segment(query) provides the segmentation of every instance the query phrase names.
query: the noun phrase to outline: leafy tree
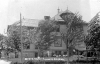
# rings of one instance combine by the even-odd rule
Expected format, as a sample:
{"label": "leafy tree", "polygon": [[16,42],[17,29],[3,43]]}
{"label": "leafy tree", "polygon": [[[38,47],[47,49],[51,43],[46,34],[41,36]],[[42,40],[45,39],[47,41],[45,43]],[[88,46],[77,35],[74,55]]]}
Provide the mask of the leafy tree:
{"label": "leafy tree", "polygon": [[95,56],[93,57],[96,57],[92,59],[94,59],[94,64],[95,62],[98,58],[100,55],[99,56],[100,48],[100,26],[99,21],[100,23],[99,14],[98,12],[95,17],[90,21],[90,26],[89,24],[90,29],[88,31],[88,35],[86,37],[85,41],[87,48],[87,52],[88,50],[87,55],[87,56],[90,55],[88,52],[92,52],[91,57]]}
{"label": "leafy tree", "polygon": [[1,51],[5,50],[4,49],[3,44],[4,44],[3,40],[4,42],[4,38],[7,37],[1,34],[0,35],[0,58],[1,56]]}
{"label": "leafy tree", "polygon": [[[21,42],[20,38],[21,40],[20,36],[21,38],[20,26],[15,26],[11,25],[10,29],[9,27],[9,32],[7,33],[9,33],[7,41],[8,42],[7,45],[14,49],[18,51],[21,51],[21,44],[20,40]],[[22,26],[22,44],[28,44],[32,41],[31,40],[30,36],[33,36],[32,34],[30,35],[29,31],[30,29],[29,28],[31,27]],[[22,47],[25,48],[27,46]]]}
{"label": "leafy tree", "polygon": [[[8,34],[9,33],[7,40],[6,38],[6,44],[7,46],[6,51],[13,52],[15,52],[15,57],[17,57],[17,52],[21,52],[21,35],[22,37],[23,50],[24,49],[25,49],[29,48],[31,46],[27,44],[30,44],[32,41],[31,42],[32,38],[31,36],[34,36],[33,35],[33,34],[30,30],[30,29],[34,29],[32,27],[26,26],[22,26],[22,35],[21,34],[20,30],[20,26],[11,25],[8,30]],[[31,33],[31,34],[30,36],[30,31]],[[10,49],[9,50],[9,48],[10,48]],[[28,47],[28,46],[29,46],[29,47]]]}
{"label": "leafy tree", "polygon": [[56,25],[54,21],[44,20],[40,22],[39,25],[39,26],[36,32],[37,34],[37,38],[36,42],[37,40],[36,44],[40,51],[47,50],[48,50],[51,45],[56,39],[55,40],[55,36],[56,35],[50,34],[56,30]]}
{"label": "leafy tree", "polygon": [[[83,28],[84,21],[83,23],[82,16],[81,15],[74,13],[68,11],[68,12],[63,13],[60,15],[63,20],[64,18],[64,20],[66,24],[66,28],[67,26],[66,31],[67,29],[66,34],[62,34],[63,39],[67,47],[66,49],[69,51],[70,46],[71,47],[74,47],[76,44],[77,43],[84,41],[84,37]],[[69,52],[68,51],[68,56],[69,56]],[[76,43],[75,44],[75,42],[76,42]],[[72,49],[72,51],[73,51],[73,50]],[[70,50],[70,52],[71,52],[71,51]]]}
{"label": "leafy tree", "polygon": [[[91,26],[88,32],[89,32],[87,36],[86,37],[85,41],[87,48],[88,53],[87,51],[87,57],[90,56],[93,58],[92,62],[93,60],[93,64],[95,64],[98,59],[100,50],[100,25],[99,24],[95,24]],[[90,51],[92,54],[89,54]]]}
{"label": "leafy tree", "polygon": [[2,34],[0,34],[0,41],[4,39],[2,38],[6,37]]}
{"label": "leafy tree", "polygon": [[12,41],[13,48],[18,51],[21,51],[21,47],[20,49],[21,45],[20,38],[20,33],[19,35],[17,31],[12,32],[14,33],[8,38],[12,40],[9,41]]}
{"label": "leafy tree", "polygon": [[10,52],[14,52],[15,54],[15,58],[17,56],[17,52],[20,52],[21,50],[21,46],[20,37],[20,33],[16,30],[14,31],[11,32],[13,33],[9,34],[11,35],[7,37],[6,40],[5,45],[6,43],[7,47],[5,49],[7,56]]}
{"label": "leafy tree", "polygon": [[7,37],[1,34],[0,35],[0,46],[2,50],[2,46],[4,42],[3,42],[5,37]]}
{"label": "leafy tree", "polygon": [[[85,42],[87,46],[88,50],[95,52],[99,51],[100,49],[100,28],[99,24],[97,24],[93,25],[89,30],[89,33],[87,37],[86,38]],[[95,56],[95,55],[94,54],[94,56]]]}

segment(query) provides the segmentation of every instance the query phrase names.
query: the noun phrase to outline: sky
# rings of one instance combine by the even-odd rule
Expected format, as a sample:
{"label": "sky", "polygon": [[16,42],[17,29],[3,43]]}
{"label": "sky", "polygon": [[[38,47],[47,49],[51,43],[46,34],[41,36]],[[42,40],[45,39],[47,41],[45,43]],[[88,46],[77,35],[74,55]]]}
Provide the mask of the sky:
{"label": "sky", "polygon": [[100,10],[100,0],[0,0],[0,33],[2,34],[6,34],[7,26],[12,24],[20,19],[20,13],[22,14],[22,18],[35,19],[43,19],[45,15],[52,17],[56,15],[57,13],[57,12],[58,6],[61,11],[66,11],[64,10],[68,9],[73,12],[75,13],[78,12],[82,15],[84,21],[85,20],[87,22],[89,22]]}

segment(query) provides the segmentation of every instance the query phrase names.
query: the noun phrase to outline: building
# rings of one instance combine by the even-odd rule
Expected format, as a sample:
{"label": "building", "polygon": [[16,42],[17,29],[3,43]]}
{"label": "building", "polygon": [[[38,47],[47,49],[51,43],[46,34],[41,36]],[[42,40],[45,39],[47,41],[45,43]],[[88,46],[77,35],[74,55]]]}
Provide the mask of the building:
{"label": "building", "polygon": [[[58,13],[58,14],[53,17],[52,20],[55,20],[59,26],[59,31],[56,33],[60,36],[62,35],[60,34],[65,34],[66,32],[66,27],[65,22],[60,16],[61,14],[68,13],[73,15],[73,13],[67,9],[67,10],[59,12]],[[75,49],[76,49],[80,51],[86,50],[86,46],[84,42],[78,42],[80,43],[76,44]],[[87,31],[89,27],[88,28],[88,23],[84,21],[83,22],[82,24],[83,26],[82,30],[83,29],[84,36],[85,36],[89,33]],[[67,53],[66,49],[66,45],[65,47],[66,44],[63,42],[58,42],[63,45],[60,47],[64,47],[62,49],[66,51]],[[61,51],[59,47],[57,48],[56,46],[56,49],[59,49],[61,52],[62,50]],[[60,51],[59,53],[61,53]],[[62,41],[62,40],[61,39],[61,41]]]}
{"label": "building", "polygon": [[[74,14],[68,10],[60,12],[52,18],[48,17],[50,16],[46,16],[45,15],[44,20],[53,20],[57,23],[58,27],[57,31],[55,32],[51,32],[54,34],[56,34],[58,41],[55,42],[51,45],[49,50],[45,51],[44,50],[44,54],[48,55],[45,57],[54,57],[52,58],[59,57],[66,57],[67,56],[67,52],[66,47],[67,49],[66,45],[63,40],[61,36],[62,34],[66,34],[66,27],[65,22],[60,16],[61,14],[66,12]],[[35,45],[35,39],[34,41],[35,37],[35,34],[34,33],[38,26],[38,22],[40,22],[40,20],[28,19],[22,19],[22,36],[26,37],[28,39],[24,40],[26,39],[23,40],[26,42],[26,45],[22,46],[26,48],[23,48],[23,57],[26,58],[37,58],[39,53],[38,54],[38,49]],[[8,30],[7,31],[9,37],[10,35],[13,31],[14,31],[18,29],[20,29],[20,21],[18,21],[13,24],[8,26]],[[75,46],[76,49],[81,51],[86,50],[86,46],[85,46],[84,42],[79,43],[77,46]],[[87,33],[88,23],[84,22],[83,23],[83,28],[82,28],[84,32],[85,35],[87,35]],[[35,22],[37,23],[34,23]]]}
{"label": "building", "polygon": [[[37,19],[22,19],[21,21],[22,21],[22,43],[23,43],[23,56],[24,58],[32,58],[35,57],[35,54],[39,50],[35,49],[35,34],[34,34],[38,26],[38,23],[40,20],[37,20]],[[8,38],[11,34],[14,33],[15,31],[18,31],[19,34],[21,33],[20,31],[20,21],[15,22],[14,24],[11,25],[8,25],[8,28],[7,28],[7,35],[8,35]],[[20,56],[20,53],[18,53],[19,54],[17,58],[20,58],[21,56]],[[9,54],[11,58],[12,57],[12,54]],[[13,57],[14,59],[15,57]],[[14,55],[13,56],[14,56]]]}

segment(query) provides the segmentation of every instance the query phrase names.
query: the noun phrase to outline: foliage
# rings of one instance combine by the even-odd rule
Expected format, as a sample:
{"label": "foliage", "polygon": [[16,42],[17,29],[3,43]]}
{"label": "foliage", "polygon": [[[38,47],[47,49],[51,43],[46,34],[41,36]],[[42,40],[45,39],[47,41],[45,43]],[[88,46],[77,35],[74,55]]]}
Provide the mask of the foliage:
{"label": "foliage", "polygon": [[15,31],[11,34],[12,35],[8,37],[8,42],[7,42],[9,46],[15,50],[20,51],[21,51],[21,47],[20,49],[21,45],[20,38],[20,33],[19,35],[17,31]]}
{"label": "foliage", "polygon": [[56,30],[56,26],[54,21],[50,21],[44,20],[40,22],[39,25],[39,26],[36,33],[38,34],[37,37],[38,35],[37,40],[37,42],[36,43],[39,49],[41,50],[45,50],[49,49],[49,45],[50,47],[51,45],[55,40],[54,36],[55,38],[55,35],[50,34]]}
{"label": "foliage", "polygon": [[90,28],[88,36],[86,38],[85,42],[87,46],[87,48],[92,47],[89,49],[93,51],[100,50],[100,26],[97,24],[96,24],[94,25]]}
{"label": "foliage", "polygon": [[[66,23],[66,28],[67,26],[66,31],[67,29],[66,34],[62,34],[63,40],[64,38],[65,43],[68,47],[66,48],[72,47],[70,46],[75,46],[75,44],[79,42],[82,42],[84,39],[83,26],[84,23],[82,19],[81,15],[75,13],[75,14],[71,12],[68,12],[61,14],[62,20],[63,18]],[[76,43],[75,43],[75,42],[76,42]]]}
{"label": "foliage", "polygon": [[15,62],[11,62],[11,64],[21,64],[23,63]]}
{"label": "foliage", "polygon": [[0,35],[0,58],[1,56],[1,51],[4,50],[4,45],[3,47],[4,42],[4,38],[7,37],[1,34]]}
{"label": "foliage", "polygon": [[[100,26],[98,24],[94,24],[94,26],[93,24],[89,31],[89,33],[86,38],[85,42],[87,47],[88,52],[92,52],[92,54],[90,55],[93,59],[94,60],[94,64],[98,61],[96,60],[100,60],[97,58],[99,57],[100,47]],[[86,54],[89,55],[89,53]]]}
{"label": "foliage", "polygon": [[4,39],[7,37],[1,34],[0,35],[0,47],[2,48],[4,43]]}
{"label": "foliage", "polygon": [[0,34],[0,41],[4,39],[2,38],[6,37],[2,34]]}
{"label": "foliage", "polygon": [[24,62],[24,64],[35,64],[35,62],[31,61],[28,61]]}
{"label": "foliage", "polygon": [[[29,60],[31,61],[27,61],[23,62],[23,63],[24,64],[34,64],[36,62]],[[22,63],[18,62],[11,62],[11,64],[22,64]]]}
{"label": "foliage", "polygon": [[[21,51],[21,41],[20,43],[21,39],[20,41],[21,37],[20,39],[21,35],[20,26],[11,25],[8,30],[8,34],[9,32],[8,37],[6,40],[7,43],[6,43],[8,47],[10,47],[14,50]],[[22,44],[24,44],[23,47],[25,50],[27,48],[28,44],[30,44],[32,40],[33,32],[31,32],[33,29],[33,26],[32,28],[28,26],[22,26]],[[30,34],[31,34],[31,35],[30,36]],[[30,30],[31,30],[31,31],[30,31]]]}

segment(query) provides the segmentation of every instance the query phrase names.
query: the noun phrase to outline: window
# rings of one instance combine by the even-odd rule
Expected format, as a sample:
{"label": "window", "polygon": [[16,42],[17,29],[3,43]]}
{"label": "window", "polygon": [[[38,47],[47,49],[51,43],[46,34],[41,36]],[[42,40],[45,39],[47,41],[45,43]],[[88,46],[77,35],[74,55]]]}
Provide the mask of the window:
{"label": "window", "polygon": [[93,51],[92,53],[91,51],[87,53],[87,57],[92,57],[93,55]]}
{"label": "window", "polygon": [[67,52],[64,52],[64,55],[67,55]]}
{"label": "window", "polygon": [[62,47],[62,39],[60,38],[58,38],[56,42],[55,40],[54,46],[57,47]]}
{"label": "window", "polygon": [[28,54],[27,53],[23,55],[25,56],[23,57],[28,58]]}
{"label": "window", "polygon": [[61,55],[61,51],[55,51],[56,56],[57,55]]}
{"label": "window", "polygon": [[34,27],[27,27],[28,30],[34,29]]}
{"label": "window", "polygon": [[35,58],[38,57],[38,52],[35,52]]}
{"label": "window", "polygon": [[55,57],[55,51],[52,51],[52,57]]}
{"label": "window", "polygon": [[30,43],[24,43],[23,45],[23,49],[30,49]]}
{"label": "window", "polygon": [[35,45],[35,49],[38,49],[38,46]]}
{"label": "window", "polygon": [[57,28],[57,32],[60,32],[60,28]]}
{"label": "window", "polygon": [[57,25],[56,32],[60,32],[60,25]]}
{"label": "window", "polygon": [[57,23],[57,24],[64,25],[67,23],[65,22],[60,21],[58,22]]}
{"label": "window", "polygon": [[15,58],[18,58],[18,53],[16,51],[15,56]]}

